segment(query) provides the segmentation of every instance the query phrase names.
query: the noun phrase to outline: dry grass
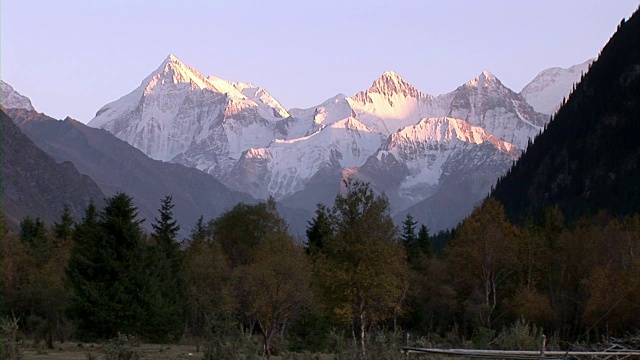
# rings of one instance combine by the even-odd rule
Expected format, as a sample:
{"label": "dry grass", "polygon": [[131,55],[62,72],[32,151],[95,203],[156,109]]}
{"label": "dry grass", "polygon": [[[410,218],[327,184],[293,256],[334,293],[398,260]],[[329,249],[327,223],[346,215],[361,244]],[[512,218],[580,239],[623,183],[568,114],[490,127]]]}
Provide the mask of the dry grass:
{"label": "dry grass", "polygon": [[[24,360],[103,360],[105,357],[102,344],[92,343],[87,343],[67,342],[63,344],[59,343],[55,343],[55,349],[45,349],[43,343],[36,345],[29,341],[24,344],[23,348]],[[141,355],[141,359],[150,360],[179,360],[184,359],[195,360],[199,360],[203,358],[203,352],[196,353],[196,345],[158,344],[142,344],[134,349]],[[319,359],[324,360],[332,359],[333,357],[327,354],[322,354]],[[272,356],[273,360],[282,359],[278,356]]]}
{"label": "dry grass", "polygon": [[[24,360],[86,360],[93,359],[100,360],[104,359],[104,354],[102,344],[67,342],[63,344],[55,343],[55,349],[46,349],[41,346],[45,344],[34,345],[32,342],[28,342],[23,345]],[[134,349],[140,354],[142,359],[172,360],[185,359],[200,360],[203,356],[202,352],[196,353],[196,345],[154,344],[142,344]]]}

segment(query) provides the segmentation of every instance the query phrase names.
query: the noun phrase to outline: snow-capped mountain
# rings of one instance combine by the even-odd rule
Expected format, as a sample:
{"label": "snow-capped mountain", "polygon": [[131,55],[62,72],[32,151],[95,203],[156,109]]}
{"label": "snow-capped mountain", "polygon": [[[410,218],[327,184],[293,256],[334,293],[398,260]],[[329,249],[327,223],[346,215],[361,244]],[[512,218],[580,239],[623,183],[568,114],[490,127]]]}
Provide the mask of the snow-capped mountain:
{"label": "snow-capped mountain", "polygon": [[[248,151],[225,182],[231,184],[231,179],[240,179],[239,189],[251,189],[254,196],[274,195],[278,199],[305,189],[304,185],[322,168],[343,169],[360,167],[379,150],[384,150],[385,142],[394,144],[403,141],[404,131],[420,132],[427,137],[421,141],[435,141],[437,135],[424,124],[424,119],[448,117],[456,122],[454,127],[469,128],[503,144],[488,152],[501,151],[510,155],[500,156],[501,166],[492,173],[491,178],[495,181],[495,174],[504,172],[527,143],[544,125],[547,116],[535,112],[520,95],[507,88],[493,75],[485,71],[476,78],[450,93],[435,97],[421,92],[393,72],[386,72],[367,89],[350,98],[339,95],[316,107],[304,110],[291,109],[292,123],[299,123],[298,138],[285,141],[276,140],[267,147]],[[376,162],[377,172],[350,169],[342,176],[359,176],[373,183],[388,184],[377,189],[386,192],[392,200],[397,199],[396,207],[400,208],[422,200],[436,189],[443,163],[451,164],[452,155],[442,147],[437,147],[429,154],[418,155],[438,159],[428,165],[434,171],[428,176],[419,174],[427,164],[422,162],[412,164],[411,172],[388,161]],[[467,142],[472,145],[459,152],[468,152],[482,142]],[[381,179],[387,170],[396,183]],[[398,162],[406,167],[408,159],[396,157]],[[488,183],[482,190],[487,192],[492,184]],[[380,169],[381,163],[390,167],[386,170]],[[395,196],[391,193],[396,190],[401,192]],[[453,138],[470,139],[463,136]]]}
{"label": "snow-capped mountain", "polygon": [[156,159],[180,163],[208,172],[231,188],[262,198],[272,195],[278,200],[294,197],[300,199],[317,192],[317,184],[339,183],[341,177],[352,176],[372,182],[377,190],[388,193],[396,212],[420,201],[452,182],[469,177],[483,180],[474,182],[473,191],[483,195],[525,147],[528,140],[543,128],[548,116],[535,112],[522,96],[505,87],[495,76],[486,71],[450,93],[434,96],[419,91],[394,72],[385,72],[368,89],[350,97],[340,94],[312,108],[287,110],[265,90],[247,83],[233,82],[211,76],[206,77],[173,56],[169,57],[131,93],[99,110],[89,125],[106,129]]}
{"label": "snow-capped mountain", "polygon": [[496,76],[487,71],[483,71],[480,75],[450,93],[439,96],[436,100],[446,104],[446,115],[435,115],[439,116],[447,116],[467,121],[470,125],[482,127],[489,133],[504,141],[508,142],[520,149],[526,148],[528,140],[541,130],[548,120],[548,116],[537,112],[530,106],[522,96],[503,85]]}
{"label": "snow-capped mountain", "polygon": [[100,109],[88,125],[105,129],[139,149],[153,159],[182,163],[220,177],[229,171],[244,151],[250,148],[267,146],[273,139],[286,137],[286,129],[277,125],[281,120],[289,116],[285,109],[263,89],[248,83],[232,82],[214,77],[205,77],[196,70],[186,65],[175,56],[171,55],[132,92]]}
{"label": "snow-capped mountain", "polygon": [[477,186],[477,191],[481,196],[485,195],[495,180],[495,175],[504,173],[521,152],[512,144],[504,141],[489,133],[485,129],[472,125],[466,121],[449,117],[425,118],[417,124],[407,127],[391,135],[383,146],[360,168],[346,170],[369,181],[380,190],[384,190],[393,202],[402,209],[421,201],[432,195],[441,188],[445,188],[452,182],[458,181],[460,173],[465,177],[481,174],[490,176],[488,183]]}
{"label": "snow-capped mountain", "polygon": [[3,107],[7,109],[12,109],[14,108],[30,110],[34,110],[32,105],[30,99],[22,95],[15,90],[14,90],[12,86],[5,82],[0,79],[1,95],[0,102]]}
{"label": "snow-capped mountain", "polygon": [[524,87],[520,93],[533,108],[537,111],[545,114],[552,115],[558,110],[562,103],[562,99],[568,96],[574,84],[579,82],[583,73],[586,73],[590,65],[595,59],[590,59],[585,62],[568,68],[552,67],[541,72],[529,83]]}

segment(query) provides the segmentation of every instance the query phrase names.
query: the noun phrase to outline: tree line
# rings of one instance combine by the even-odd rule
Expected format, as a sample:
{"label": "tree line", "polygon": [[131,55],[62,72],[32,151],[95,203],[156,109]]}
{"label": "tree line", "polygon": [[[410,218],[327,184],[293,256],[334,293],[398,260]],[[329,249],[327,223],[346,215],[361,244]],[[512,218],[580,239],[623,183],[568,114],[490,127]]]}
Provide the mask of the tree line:
{"label": "tree line", "polygon": [[17,316],[24,331],[53,347],[53,341],[109,339],[119,334],[132,334],[152,342],[174,342],[188,338],[212,352],[223,351],[224,340],[246,334],[259,336],[264,356],[286,350],[329,352],[337,334],[356,345],[359,357],[367,358],[367,344],[372,334],[382,331],[427,339],[429,343],[452,347],[469,340],[478,347],[494,344],[498,331],[518,321],[540,329],[557,340],[572,341],[619,335],[640,327],[640,215],[618,218],[603,212],[568,225],[558,207],[548,208],[542,220],[516,225],[509,222],[500,203],[490,197],[453,231],[434,235],[408,215],[400,229],[393,224],[386,197],[375,194],[367,184],[349,180],[344,193],[336,196],[333,206],[318,205],[303,240],[290,235],[287,224],[278,213],[273,199],[257,204],[239,204],[213,220],[199,219],[182,243],[176,238],[180,227],[173,217],[171,196],[162,199],[150,235],[143,232],[132,198],[122,192],[107,199],[103,210],[90,203],[83,218],[76,224],[66,208],[51,228],[38,219],[24,218],[16,235],[2,226],[2,316]]}

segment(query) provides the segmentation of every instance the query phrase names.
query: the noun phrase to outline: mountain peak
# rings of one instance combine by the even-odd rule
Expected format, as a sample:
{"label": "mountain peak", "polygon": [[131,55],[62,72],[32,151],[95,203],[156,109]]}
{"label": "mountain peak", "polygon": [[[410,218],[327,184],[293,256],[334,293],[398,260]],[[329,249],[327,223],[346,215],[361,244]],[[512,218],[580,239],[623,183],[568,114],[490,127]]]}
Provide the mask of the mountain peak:
{"label": "mountain peak", "polygon": [[372,102],[370,94],[378,94],[388,98],[397,95],[402,95],[405,97],[411,97],[418,98],[424,96],[422,93],[413,86],[405,81],[399,74],[394,71],[386,71],[377,79],[373,83],[370,88],[366,91],[356,94],[355,99],[364,102]]}
{"label": "mountain peak", "polygon": [[165,59],[159,67],[145,80],[147,83],[145,90],[145,94],[151,92],[154,87],[159,84],[174,83],[172,84],[186,83],[190,83],[194,86],[201,89],[207,87],[206,80],[202,74],[195,69],[187,65],[171,53]]}
{"label": "mountain peak", "polygon": [[389,71],[385,71],[381,76],[381,78],[393,78],[397,79],[402,80],[400,75],[396,72],[392,70],[387,70]]}
{"label": "mountain peak", "polygon": [[171,54],[169,54],[166,59],[165,61],[170,62],[168,61],[173,62],[181,62],[175,55]]}
{"label": "mountain peak", "polygon": [[383,88],[385,84],[386,86],[393,85],[399,86],[410,86],[397,72],[390,70],[385,72],[372,84],[372,88]]}
{"label": "mountain peak", "polygon": [[34,110],[30,99],[24,96],[19,93],[10,85],[2,80],[0,80],[1,94],[0,100],[0,104],[7,109],[13,108],[17,108],[29,110]]}
{"label": "mountain peak", "polygon": [[497,79],[495,75],[489,71],[484,69],[480,75],[486,79]]}
{"label": "mountain peak", "polygon": [[483,70],[478,76],[466,83],[467,86],[472,87],[483,87],[489,85],[496,85],[503,86],[499,79],[491,72],[487,70]]}

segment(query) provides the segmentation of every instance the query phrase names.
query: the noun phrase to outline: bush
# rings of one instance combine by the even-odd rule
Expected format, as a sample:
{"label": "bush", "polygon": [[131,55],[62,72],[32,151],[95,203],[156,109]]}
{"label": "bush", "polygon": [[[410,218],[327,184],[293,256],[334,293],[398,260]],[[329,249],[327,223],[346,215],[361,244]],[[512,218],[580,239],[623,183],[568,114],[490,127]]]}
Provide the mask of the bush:
{"label": "bush", "polygon": [[137,360],[141,359],[141,353],[136,349],[140,344],[136,337],[118,333],[118,336],[108,341],[103,348],[103,352],[105,356],[105,360]]}
{"label": "bush", "polygon": [[229,334],[213,334],[212,338],[209,342],[204,351],[203,360],[233,360],[242,358],[246,360],[259,359],[262,353],[262,349],[261,342],[248,330],[241,329]]}
{"label": "bush", "polygon": [[20,337],[19,328],[18,324],[19,320],[14,317],[12,318],[4,318],[2,321],[2,359],[14,360],[18,360],[23,358]]}
{"label": "bush", "polygon": [[530,324],[522,318],[509,327],[502,330],[495,341],[495,344],[498,349],[509,350],[539,350],[541,345],[542,329]]}

